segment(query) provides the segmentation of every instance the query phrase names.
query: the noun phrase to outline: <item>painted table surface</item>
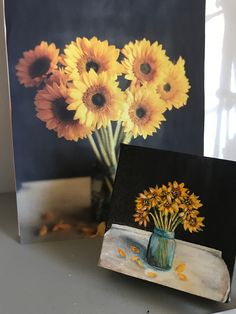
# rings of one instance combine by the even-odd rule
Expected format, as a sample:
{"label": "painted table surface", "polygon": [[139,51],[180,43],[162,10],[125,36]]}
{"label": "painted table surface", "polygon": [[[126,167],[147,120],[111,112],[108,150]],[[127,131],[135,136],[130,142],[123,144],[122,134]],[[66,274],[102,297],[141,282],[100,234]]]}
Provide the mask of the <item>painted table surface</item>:
{"label": "painted table surface", "polygon": [[[151,233],[146,231],[127,226],[123,226],[114,224],[111,228],[105,235],[99,264],[103,267],[132,276],[170,287],[214,300],[224,302],[227,300],[230,287],[230,279],[227,267],[221,256],[221,252],[210,248],[182,241],[176,239],[176,249],[172,269],[168,271],[161,271],[156,268],[149,265],[146,260],[146,250]],[[187,268],[184,271],[185,280],[180,280],[175,267],[182,264]],[[142,264],[136,262],[132,257],[138,257]],[[132,246],[138,249],[138,253],[133,253]],[[125,252],[125,256],[119,254],[119,249]]]}
{"label": "painted table surface", "polygon": [[15,198],[15,194],[1,194],[0,199],[0,246],[1,250],[0,267],[0,314],[112,314],[190,314],[208,314],[236,308],[236,277],[234,277],[232,291],[232,302],[228,304],[219,303],[162,286],[97,267],[101,247],[102,239],[80,239],[67,241],[45,242],[22,245],[18,242],[17,220]]}

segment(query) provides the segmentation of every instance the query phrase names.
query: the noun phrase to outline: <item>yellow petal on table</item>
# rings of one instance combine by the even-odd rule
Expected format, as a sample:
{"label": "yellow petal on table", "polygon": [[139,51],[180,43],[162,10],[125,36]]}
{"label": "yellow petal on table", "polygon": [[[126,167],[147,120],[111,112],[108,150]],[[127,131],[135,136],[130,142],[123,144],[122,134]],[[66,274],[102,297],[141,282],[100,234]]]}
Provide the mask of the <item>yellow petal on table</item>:
{"label": "yellow petal on table", "polygon": [[120,248],[118,248],[118,252],[121,257],[126,257],[126,255],[125,251]]}
{"label": "yellow petal on table", "polygon": [[187,276],[186,275],[182,273],[178,273],[178,276],[180,280],[185,281],[187,280]]}
{"label": "yellow petal on table", "polygon": [[41,227],[39,231],[39,236],[43,237],[44,236],[48,233],[48,227],[45,225],[41,226]]}
{"label": "yellow petal on table", "polygon": [[153,278],[157,277],[157,273],[156,272],[148,271],[145,273],[149,278]]}
{"label": "yellow petal on table", "polygon": [[131,261],[135,261],[139,259],[138,256],[132,256],[131,259]]}
{"label": "yellow petal on table", "polygon": [[102,222],[98,225],[97,230],[96,236],[100,236],[103,237],[105,232],[106,226],[105,222]]}
{"label": "yellow petal on table", "polygon": [[130,246],[131,250],[133,253],[138,253],[136,254],[140,253],[140,250],[135,246]]}
{"label": "yellow petal on table", "polygon": [[145,268],[143,264],[140,260],[141,259],[136,259],[135,262],[139,267],[144,268]]}
{"label": "yellow petal on table", "polygon": [[177,272],[178,273],[182,273],[186,268],[186,264],[184,263],[182,263],[178,265],[175,269]]}

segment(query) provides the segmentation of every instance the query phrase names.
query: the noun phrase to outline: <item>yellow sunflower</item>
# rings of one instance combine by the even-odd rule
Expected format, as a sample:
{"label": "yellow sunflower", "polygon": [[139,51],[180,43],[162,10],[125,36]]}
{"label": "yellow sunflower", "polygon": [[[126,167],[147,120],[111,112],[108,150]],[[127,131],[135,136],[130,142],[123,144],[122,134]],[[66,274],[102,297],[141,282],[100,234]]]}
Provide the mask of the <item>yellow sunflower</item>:
{"label": "yellow sunflower", "polygon": [[122,119],[125,132],[131,134],[136,138],[139,135],[146,139],[148,135],[152,135],[157,130],[155,129],[160,128],[161,122],[165,120],[163,113],[165,110],[165,103],[161,100],[159,96],[154,89],[143,86],[142,87],[129,89],[126,94],[127,94],[127,105],[123,113]]}
{"label": "yellow sunflower", "polygon": [[190,218],[184,220],[183,223],[184,231],[189,230],[190,233],[195,232],[202,231],[202,227],[204,227],[203,221],[204,219],[204,217],[197,217],[196,215],[192,215],[188,217]]}
{"label": "yellow sunflower", "polygon": [[77,141],[80,139],[87,137],[87,135],[91,134],[91,129],[82,124],[81,124],[79,120],[74,120],[75,111],[70,111],[67,109],[68,105],[68,88],[63,84],[58,84],[51,81],[50,84],[46,84],[46,86],[36,94],[35,100],[35,104],[37,113],[37,117],[42,121],[46,122],[46,127],[50,130],[56,131],[59,138],[63,137],[67,140],[72,140]]}
{"label": "yellow sunflower", "polygon": [[141,211],[142,212],[146,210],[150,210],[152,206],[152,203],[150,199],[150,193],[147,191],[145,189],[143,193],[139,193],[139,195],[136,199],[135,201],[136,205],[136,209],[137,211]]}
{"label": "yellow sunflower", "polygon": [[77,74],[82,74],[88,72],[92,69],[97,73],[108,72],[112,76],[116,77],[122,73],[122,66],[117,60],[121,51],[113,45],[109,45],[107,40],[103,41],[98,40],[96,37],[90,39],[84,38],[76,38],[76,40],[70,44],[65,47],[63,61],[65,65],[66,72],[69,74],[72,79],[76,78]]}
{"label": "yellow sunflower", "polygon": [[124,47],[121,51],[125,57],[122,63],[124,70],[126,80],[131,80],[135,84],[139,84],[143,85],[145,83],[158,83],[162,82],[168,62],[168,58],[162,48],[163,47],[156,42],[155,41],[152,45],[149,40],[144,39],[140,41],[137,40],[126,45]]}
{"label": "yellow sunflower", "polygon": [[16,74],[20,83],[27,87],[39,86],[43,81],[53,70],[57,68],[57,64],[59,59],[59,49],[57,49],[54,43],[49,44],[43,41],[37,46],[36,46],[34,50],[30,50],[23,53],[23,57],[21,58],[16,66]]}
{"label": "yellow sunflower", "polygon": [[168,182],[168,186],[170,189],[171,197],[175,199],[176,201],[181,202],[181,201],[183,198],[188,196],[188,189],[186,188],[184,183],[180,183],[180,184],[176,181],[172,182]]}
{"label": "yellow sunflower", "polygon": [[196,210],[201,207],[203,206],[203,205],[199,199],[200,198],[193,193],[190,195],[188,195],[183,198],[182,203],[178,206],[181,208],[185,211],[192,210]]}
{"label": "yellow sunflower", "polygon": [[169,212],[171,214],[178,213],[179,209],[179,207],[177,203],[173,200],[172,199],[170,195],[168,194],[164,199],[163,201],[158,208],[160,212],[162,212],[166,215],[168,215]]}
{"label": "yellow sunflower", "polygon": [[117,82],[111,79],[108,73],[104,72],[97,74],[94,70],[90,70],[89,73],[83,73],[80,77],[78,76],[73,82],[73,86],[69,88],[69,94],[71,98],[71,103],[68,108],[70,110],[77,110],[74,118],[75,120],[79,119],[81,123],[85,123],[89,127],[93,126],[99,128],[102,126],[107,126],[110,120],[114,121],[119,119],[124,106],[124,94],[119,88]]}
{"label": "yellow sunflower", "polygon": [[142,225],[144,225],[144,227],[146,227],[148,222],[150,222],[149,213],[149,211],[143,211],[145,212],[140,213],[142,212],[138,212],[133,215],[134,219],[134,221],[139,223],[140,227]]}
{"label": "yellow sunflower", "polygon": [[152,207],[156,207],[161,201],[161,193],[162,191],[160,187],[159,189],[157,185],[156,187],[150,187],[149,190],[149,196],[151,204]]}
{"label": "yellow sunflower", "polygon": [[184,65],[185,65],[185,61],[180,57],[176,64],[169,62],[164,80],[157,86],[157,91],[165,102],[168,109],[170,110],[174,107],[178,109],[183,106],[186,105],[188,97],[188,92],[190,88],[189,81],[187,77],[186,77]]}

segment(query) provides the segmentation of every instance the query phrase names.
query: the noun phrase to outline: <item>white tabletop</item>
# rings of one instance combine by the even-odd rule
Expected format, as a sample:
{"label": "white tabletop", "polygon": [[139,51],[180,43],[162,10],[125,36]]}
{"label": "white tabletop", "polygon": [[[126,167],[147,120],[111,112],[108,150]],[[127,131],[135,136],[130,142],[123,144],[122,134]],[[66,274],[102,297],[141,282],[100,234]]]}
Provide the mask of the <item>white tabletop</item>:
{"label": "white tabletop", "polygon": [[232,302],[228,304],[222,304],[211,301],[169,288],[116,273],[97,267],[102,241],[101,239],[82,239],[70,241],[51,242],[20,245],[17,239],[17,227],[15,198],[14,194],[1,194],[0,199],[0,246],[1,250],[0,261],[0,314],[122,314],[168,314],[189,313],[193,314],[210,313],[236,308],[236,280],[234,276],[232,295]]}

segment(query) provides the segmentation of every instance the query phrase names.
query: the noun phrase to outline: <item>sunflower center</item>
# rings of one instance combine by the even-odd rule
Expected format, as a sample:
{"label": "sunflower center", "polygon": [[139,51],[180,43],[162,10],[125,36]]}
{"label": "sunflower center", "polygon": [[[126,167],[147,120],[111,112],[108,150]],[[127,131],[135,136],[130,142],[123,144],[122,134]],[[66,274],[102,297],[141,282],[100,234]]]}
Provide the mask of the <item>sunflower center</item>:
{"label": "sunflower center", "polygon": [[98,108],[102,108],[105,105],[106,99],[103,94],[99,93],[97,93],[92,96],[92,101],[94,105]]}
{"label": "sunflower center", "polygon": [[75,112],[73,111],[69,111],[67,108],[68,105],[63,97],[56,99],[52,102],[53,106],[53,111],[56,117],[61,121],[67,123],[72,123],[76,120],[73,120]]}
{"label": "sunflower center", "polygon": [[191,219],[190,217],[189,224],[192,226],[196,226],[197,220],[197,219],[192,217]]}
{"label": "sunflower center", "polygon": [[29,74],[31,78],[34,78],[39,77],[47,73],[50,67],[50,62],[51,62],[49,58],[45,57],[40,57],[42,58],[39,58],[32,63],[29,68]]}
{"label": "sunflower center", "polygon": [[142,63],[140,66],[140,70],[143,74],[148,75],[151,71],[151,65],[150,67],[149,63]]}
{"label": "sunflower center", "polygon": [[146,113],[145,109],[144,108],[140,106],[140,107],[136,109],[136,116],[141,119],[145,117]]}
{"label": "sunflower center", "polygon": [[92,69],[97,73],[99,69],[99,64],[92,60],[86,63],[86,71],[88,72]]}
{"label": "sunflower center", "polygon": [[180,192],[178,188],[174,188],[172,191],[173,196],[177,197],[178,196],[180,195]]}
{"label": "sunflower center", "polygon": [[166,92],[170,92],[171,90],[171,85],[168,83],[166,83],[163,87],[164,91]]}

